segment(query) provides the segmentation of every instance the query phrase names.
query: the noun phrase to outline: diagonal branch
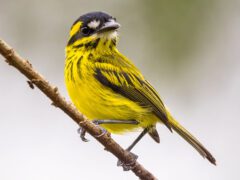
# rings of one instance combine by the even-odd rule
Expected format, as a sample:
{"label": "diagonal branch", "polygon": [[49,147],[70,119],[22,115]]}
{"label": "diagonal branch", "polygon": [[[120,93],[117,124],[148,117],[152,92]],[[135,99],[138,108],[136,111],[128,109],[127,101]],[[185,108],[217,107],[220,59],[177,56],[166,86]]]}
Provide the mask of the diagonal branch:
{"label": "diagonal branch", "polygon": [[0,54],[6,58],[6,62],[20,71],[24,75],[30,80],[28,82],[31,88],[33,88],[33,84],[39,88],[46,96],[52,100],[52,104],[57,107],[64,111],[69,117],[82,127],[98,141],[110,152],[115,156],[122,162],[126,164],[132,164],[131,169],[135,174],[137,176],[142,180],[156,180],[156,178],[140,164],[132,157],[130,153],[126,151],[118,144],[111,138],[109,133],[103,134],[105,135],[100,136],[102,133],[101,129],[97,126],[95,126],[92,122],[87,120],[87,118],[76,109],[73,104],[66,101],[63,96],[62,97],[58,91],[58,88],[52,85],[42,76],[33,68],[29,61],[28,61],[23,58],[8,45],[7,43],[0,39]]}

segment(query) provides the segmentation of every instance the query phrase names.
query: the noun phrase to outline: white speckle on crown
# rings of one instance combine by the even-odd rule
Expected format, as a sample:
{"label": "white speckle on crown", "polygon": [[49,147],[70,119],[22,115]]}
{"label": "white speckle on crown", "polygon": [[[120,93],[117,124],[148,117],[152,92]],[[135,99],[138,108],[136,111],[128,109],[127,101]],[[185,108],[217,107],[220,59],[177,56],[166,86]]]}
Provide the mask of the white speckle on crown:
{"label": "white speckle on crown", "polygon": [[96,29],[100,24],[100,21],[98,20],[94,20],[90,22],[87,24],[88,27],[92,29]]}

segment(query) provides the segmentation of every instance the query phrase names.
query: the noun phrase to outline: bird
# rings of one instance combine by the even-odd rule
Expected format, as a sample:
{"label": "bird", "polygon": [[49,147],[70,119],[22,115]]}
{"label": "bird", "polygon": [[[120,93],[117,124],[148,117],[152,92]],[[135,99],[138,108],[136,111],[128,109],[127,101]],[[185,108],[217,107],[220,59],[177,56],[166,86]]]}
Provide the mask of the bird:
{"label": "bird", "polygon": [[[145,78],[137,67],[133,64],[131,60],[117,50],[117,45],[119,38],[118,32],[120,25],[114,17],[105,12],[97,11],[87,13],[82,15],[75,21],[71,27],[65,51],[65,60],[64,77],[67,91],[73,103],[80,112],[87,116],[89,120],[98,125],[103,129],[111,133],[120,134],[141,130],[140,134],[132,144],[126,150],[130,151],[147,133],[155,142],[160,143],[160,138],[156,128],[157,123],[165,125],[171,132],[174,131],[177,133],[199,152],[202,157],[207,159],[211,163],[216,165],[216,161],[212,154],[206,149],[202,143],[198,140],[178,122],[173,117],[155,89]],[[81,140],[86,141],[85,135],[86,131],[80,127]]]}

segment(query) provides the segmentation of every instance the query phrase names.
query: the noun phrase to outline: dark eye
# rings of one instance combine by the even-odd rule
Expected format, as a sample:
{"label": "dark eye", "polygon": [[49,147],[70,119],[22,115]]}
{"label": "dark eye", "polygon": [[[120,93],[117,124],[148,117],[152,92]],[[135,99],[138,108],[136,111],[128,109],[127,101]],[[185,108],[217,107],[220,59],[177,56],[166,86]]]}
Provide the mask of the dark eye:
{"label": "dark eye", "polygon": [[81,30],[82,33],[87,36],[87,35],[91,35],[89,34],[93,33],[93,29],[91,29],[87,27],[83,27]]}

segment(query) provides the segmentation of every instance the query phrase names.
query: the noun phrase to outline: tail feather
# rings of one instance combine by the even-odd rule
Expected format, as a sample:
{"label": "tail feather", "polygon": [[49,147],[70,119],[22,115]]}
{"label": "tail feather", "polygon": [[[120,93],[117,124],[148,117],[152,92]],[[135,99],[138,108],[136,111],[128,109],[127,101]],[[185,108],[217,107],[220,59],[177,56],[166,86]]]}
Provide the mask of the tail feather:
{"label": "tail feather", "polygon": [[154,126],[150,128],[148,132],[148,134],[152,137],[155,142],[160,143],[160,138],[155,126]]}
{"label": "tail feather", "polygon": [[198,141],[195,137],[182,126],[173,118],[169,112],[168,113],[169,122],[172,128],[183,138],[197,150],[203,157],[204,158],[208,159],[212,164],[216,165],[216,161],[212,154]]}

